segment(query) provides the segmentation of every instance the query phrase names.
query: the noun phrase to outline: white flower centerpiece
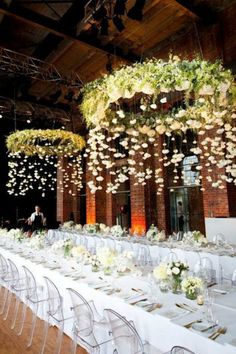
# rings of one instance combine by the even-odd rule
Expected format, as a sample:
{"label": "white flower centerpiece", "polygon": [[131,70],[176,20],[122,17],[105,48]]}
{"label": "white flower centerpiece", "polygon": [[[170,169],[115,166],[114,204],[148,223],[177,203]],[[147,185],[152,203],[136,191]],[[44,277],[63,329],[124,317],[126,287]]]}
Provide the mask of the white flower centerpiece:
{"label": "white flower centerpiece", "polygon": [[8,232],[8,236],[13,239],[19,242],[22,242],[23,239],[25,239],[25,236],[21,229],[10,229]]}
{"label": "white flower centerpiece", "polygon": [[99,231],[102,235],[106,235],[109,234],[110,230],[110,227],[102,223],[100,223],[99,226]]}
{"label": "white flower centerpiece", "polygon": [[90,255],[87,249],[82,245],[78,245],[80,246],[74,246],[70,251],[71,256],[77,260],[79,262],[86,262],[84,261],[88,259],[86,258]]}
{"label": "white flower centerpiece", "polygon": [[82,225],[80,224],[75,224],[74,226],[74,230],[77,232],[81,232],[83,229]]}
{"label": "white flower centerpiece", "polygon": [[74,221],[67,221],[63,223],[60,228],[63,230],[73,230],[75,224]]}
{"label": "white flower centerpiece", "polygon": [[113,250],[107,247],[102,247],[97,249],[97,257],[103,267],[105,275],[106,274],[111,274],[112,270],[112,269],[116,263],[117,254],[116,251]]}
{"label": "white flower centerpiece", "polygon": [[134,253],[131,251],[125,251],[118,255],[117,255],[115,264],[116,268],[116,272],[121,275],[122,275],[125,273],[129,272],[134,269],[134,263],[133,261],[134,257]]}
{"label": "white flower centerpiece", "polygon": [[171,276],[172,284],[172,292],[176,294],[182,293],[181,292],[182,290],[181,285],[183,276],[187,274],[186,273],[189,269],[189,267],[187,263],[179,261],[174,262],[168,263],[167,272],[168,275]]}
{"label": "white flower centerpiece", "polygon": [[37,249],[42,249],[44,248],[45,232],[38,232],[40,233],[33,234],[29,240],[29,241],[28,245],[32,248]]}
{"label": "white flower centerpiece", "polygon": [[160,242],[165,241],[166,237],[165,232],[164,230],[160,231],[159,231],[157,227],[152,224],[148,230],[146,234],[146,238],[150,241],[155,241]]}
{"label": "white flower centerpiece", "polygon": [[101,265],[101,263],[97,255],[92,255],[90,258],[89,263],[91,264],[91,268],[92,272],[96,272],[100,270],[99,269]]}
{"label": "white flower centerpiece", "polygon": [[168,264],[163,262],[158,265],[158,266],[154,268],[153,273],[154,278],[158,281],[159,285],[160,291],[164,292],[168,292],[169,288],[169,279],[168,268]]}
{"label": "white flower centerpiece", "polygon": [[185,233],[184,233],[182,241],[185,244],[193,246],[203,246],[207,244],[207,240],[206,237],[199,231],[195,230],[193,231],[189,231]]}
{"label": "white flower centerpiece", "polygon": [[55,252],[55,253],[64,254],[65,257],[67,257],[71,255],[71,251],[73,247],[73,241],[69,238],[65,240],[61,240],[54,242],[52,246],[51,245],[51,250]]}
{"label": "white flower centerpiece", "polygon": [[110,231],[112,235],[113,236],[118,238],[123,237],[125,236],[125,232],[124,231],[120,225],[115,225],[111,227]]}
{"label": "white flower centerpiece", "polygon": [[98,232],[99,224],[95,223],[96,224],[85,224],[83,228],[83,230],[85,233],[94,234]]}
{"label": "white flower centerpiece", "polygon": [[198,292],[199,290],[200,292],[203,288],[203,282],[201,278],[190,276],[184,279],[183,280],[181,286],[183,291],[188,299],[194,300],[197,298]]}

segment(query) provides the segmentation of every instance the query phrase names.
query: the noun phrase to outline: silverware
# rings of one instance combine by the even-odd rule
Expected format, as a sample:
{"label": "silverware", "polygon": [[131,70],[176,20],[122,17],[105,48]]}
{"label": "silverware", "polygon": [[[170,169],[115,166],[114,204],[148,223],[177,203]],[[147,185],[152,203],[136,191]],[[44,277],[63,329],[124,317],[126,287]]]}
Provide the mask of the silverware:
{"label": "silverware", "polygon": [[197,323],[201,323],[202,321],[200,318],[199,320],[195,320],[183,326],[186,328],[191,328],[193,324]]}
{"label": "silverware", "polygon": [[194,312],[198,310],[194,308],[187,304],[183,303],[184,306],[190,309],[190,311]]}
{"label": "silverware", "polygon": [[134,288],[132,288],[130,289],[136,292],[143,292],[143,290]]}
{"label": "silverware", "polygon": [[174,305],[181,309],[189,312],[196,312],[191,309],[186,307],[182,304],[177,304],[177,303]]}
{"label": "silverware", "polygon": [[162,307],[162,304],[158,303],[155,304],[146,310],[149,312],[151,312]]}
{"label": "silverware", "polygon": [[219,336],[219,335],[224,334],[226,333],[227,329],[226,327],[220,327],[216,330],[218,331],[216,331],[207,338],[214,340]]}
{"label": "silverware", "polygon": [[147,301],[148,300],[146,297],[145,299],[141,299],[131,303],[129,304],[134,305],[138,303],[143,301]]}
{"label": "silverware", "polygon": [[214,324],[209,326],[199,331],[203,333],[211,329],[215,328],[218,324],[216,323]]}

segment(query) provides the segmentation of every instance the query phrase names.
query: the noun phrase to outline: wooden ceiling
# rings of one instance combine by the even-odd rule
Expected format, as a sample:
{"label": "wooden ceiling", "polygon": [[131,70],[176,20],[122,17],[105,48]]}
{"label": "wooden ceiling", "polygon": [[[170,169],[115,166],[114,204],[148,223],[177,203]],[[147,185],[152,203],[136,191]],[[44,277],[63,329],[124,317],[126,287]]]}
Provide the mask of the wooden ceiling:
{"label": "wooden ceiling", "polygon": [[[92,30],[96,25],[99,29],[99,23],[91,18],[84,22],[84,9],[89,0],[54,0],[43,1],[37,0],[2,0],[0,4],[0,46],[52,63],[64,74],[71,72],[77,72],[83,82],[91,81],[107,72],[108,54],[112,63],[113,68],[124,62],[131,62],[152,56],[158,46],[164,43],[177,33],[185,30],[195,23],[199,22],[207,24],[217,22],[217,12],[236,1],[226,0],[146,0],[143,11],[143,21],[132,20],[127,15],[121,16],[125,27],[123,31],[119,32],[111,20],[107,36],[95,35]],[[47,100],[59,88],[48,82],[32,80],[27,82],[27,96]],[[133,7],[137,0],[126,0],[126,10]],[[64,91],[58,101],[65,102]],[[116,0],[110,0],[114,6]]]}

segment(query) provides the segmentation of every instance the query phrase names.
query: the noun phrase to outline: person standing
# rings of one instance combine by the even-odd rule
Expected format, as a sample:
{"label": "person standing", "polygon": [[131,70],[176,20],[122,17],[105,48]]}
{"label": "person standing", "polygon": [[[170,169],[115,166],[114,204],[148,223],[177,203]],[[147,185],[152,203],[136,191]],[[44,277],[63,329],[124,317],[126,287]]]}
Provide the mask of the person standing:
{"label": "person standing", "polygon": [[32,225],[32,232],[43,229],[43,228],[46,224],[46,219],[43,214],[44,213],[40,212],[40,208],[37,204],[35,207],[35,213],[34,211],[28,219],[28,224],[31,225]]}
{"label": "person standing", "polygon": [[178,231],[179,231],[183,232],[184,230],[184,215],[183,206],[181,201],[178,201],[177,205],[177,209],[178,225]]}

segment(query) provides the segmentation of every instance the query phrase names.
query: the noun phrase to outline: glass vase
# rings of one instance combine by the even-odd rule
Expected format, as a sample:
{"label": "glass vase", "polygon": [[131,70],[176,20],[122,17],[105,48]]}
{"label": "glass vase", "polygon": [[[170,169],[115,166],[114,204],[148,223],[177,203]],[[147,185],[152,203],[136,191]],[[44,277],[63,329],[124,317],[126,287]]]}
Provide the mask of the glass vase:
{"label": "glass vase", "polygon": [[166,280],[161,280],[159,283],[159,288],[161,292],[166,293],[169,291],[169,282],[166,278]]}
{"label": "glass vase", "polygon": [[185,295],[186,297],[187,298],[191,300],[196,300],[197,298],[197,293],[195,290],[194,292],[186,291]]}
{"label": "glass vase", "polygon": [[91,269],[93,273],[94,272],[98,272],[99,271],[99,267],[96,265],[92,265]]}
{"label": "glass vase", "polygon": [[173,276],[172,283],[172,293],[177,294],[181,294],[182,292],[181,286],[182,280],[183,279],[179,276],[175,276],[174,278]]}
{"label": "glass vase", "polygon": [[105,267],[104,270],[103,269],[105,275],[111,275],[112,274],[112,270],[111,267]]}

